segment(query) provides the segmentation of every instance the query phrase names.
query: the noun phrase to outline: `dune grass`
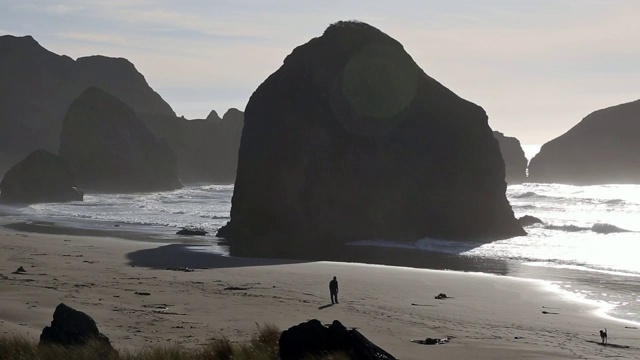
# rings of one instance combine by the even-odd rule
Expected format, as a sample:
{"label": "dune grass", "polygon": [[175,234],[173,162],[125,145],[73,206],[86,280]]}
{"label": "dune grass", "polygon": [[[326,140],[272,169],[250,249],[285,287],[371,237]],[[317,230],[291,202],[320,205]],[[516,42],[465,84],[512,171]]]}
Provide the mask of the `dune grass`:
{"label": "dune grass", "polygon": [[[119,360],[279,360],[279,354],[278,342],[280,335],[280,330],[272,324],[258,326],[257,331],[249,342],[238,344],[231,343],[228,339],[215,340],[198,349],[190,349],[177,345],[162,347],[156,347],[133,351],[117,350],[96,341],[83,346],[66,347],[58,345],[40,345],[32,341],[18,337],[0,337],[0,360]],[[328,354],[319,357],[313,356],[304,360],[343,360],[350,358],[343,354]]]}
{"label": "dune grass", "polygon": [[39,345],[29,340],[19,337],[0,337],[0,359],[15,360],[54,360],[71,359],[76,360],[93,359],[116,360],[122,359],[116,351],[109,347],[99,342],[92,342],[84,346],[66,347],[58,345]]}
{"label": "dune grass", "polygon": [[85,345],[68,347],[48,344],[40,345],[32,341],[18,337],[0,337],[0,359],[15,360],[147,360],[234,360],[248,359],[263,360],[279,359],[278,352],[278,341],[280,334],[279,329],[271,324],[263,326],[258,326],[258,331],[249,342],[240,344],[233,344],[228,339],[216,340],[198,349],[190,349],[177,345],[158,347],[133,351],[121,350],[115,350],[100,342],[91,342]]}

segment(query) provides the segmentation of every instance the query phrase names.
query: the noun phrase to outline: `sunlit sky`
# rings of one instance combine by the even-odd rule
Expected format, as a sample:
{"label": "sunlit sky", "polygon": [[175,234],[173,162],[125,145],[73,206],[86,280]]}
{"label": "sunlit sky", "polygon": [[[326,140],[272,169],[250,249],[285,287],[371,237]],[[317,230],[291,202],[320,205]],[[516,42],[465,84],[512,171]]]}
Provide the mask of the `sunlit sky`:
{"label": "sunlit sky", "polygon": [[452,1],[410,0],[381,1],[227,0],[170,1],[124,0],[78,0],[62,1],[0,0],[0,35],[32,35],[45,49],[74,58],[96,54],[129,59],[146,78],[148,83],[181,115],[190,118],[203,118],[213,109],[221,115],[231,106],[243,110],[254,89],[280,67],[285,57],[296,47],[321,34],[328,25],[339,20],[359,20],[369,23],[398,40],[424,71],[462,97],[483,107],[488,114],[491,128],[516,137],[524,144],[541,144],[563,134],[593,110],[640,99],[640,0],[466,0]]}

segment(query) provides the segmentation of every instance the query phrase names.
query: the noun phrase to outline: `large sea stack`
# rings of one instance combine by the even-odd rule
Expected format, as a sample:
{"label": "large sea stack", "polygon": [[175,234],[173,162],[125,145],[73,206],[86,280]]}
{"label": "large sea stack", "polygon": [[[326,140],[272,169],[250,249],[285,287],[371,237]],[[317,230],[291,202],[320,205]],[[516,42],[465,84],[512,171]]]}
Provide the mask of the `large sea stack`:
{"label": "large sea stack", "polygon": [[91,56],[74,60],[67,56],[55,54],[45,49],[30,36],[19,37],[5,35],[0,37],[0,176],[8,169],[34,150],[41,148],[55,153],[58,148],[62,121],[72,101],[90,86],[96,86],[114,95],[138,112],[175,116],[174,110],[147,84],[145,79],[127,59],[99,56]]}
{"label": "large sea stack", "polygon": [[232,240],[231,251],[237,255],[326,257],[338,251],[343,242],[366,239],[411,240],[427,237],[462,240],[489,240],[523,235],[524,231],[518,223],[506,198],[505,171],[498,144],[487,122],[487,116],[482,108],[459,97],[423,72],[398,42],[372,26],[359,22],[339,22],[330,26],[322,35],[297,48],[285,59],[284,64],[253,92],[246,109],[230,221],[217,235]]}
{"label": "large sea stack", "polygon": [[540,151],[531,161],[529,165],[529,181],[535,182],[574,184],[583,185],[617,183],[640,183],[640,114],[640,100],[623,104],[596,111],[590,114],[579,123],[563,135],[543,145]]}
{"label": "large sea stack", "polygon": [[0,183],[0,203],[24,204],[79,201],[83,201],[83,192],[77,189],[74,177],[63,159],[43,149],[39,149],[31,153],[7,172]]}
{"label": "large sea stack", "polygon": [[65,159],[81,188],[95,191],[118,192],[138,192],[172,190],[181,187],[177,172],[177,167],[175,154],[167,142],[156,138],[137,115],[132,108],[114,96],[98,88],[92,87],[81,94],[71,105],[63,121],[63,127],[60,137],[60,146],[59,155]]}
{"label": "large sea stack", "polygon": [[514,137],[509,137],[498,131],[494,131],[494,136],[498,141],[500,149],[505,165],[505,179],[508,184],[519,184],[525,182],[527,178],[527,164],[528,162],[519,140]]}

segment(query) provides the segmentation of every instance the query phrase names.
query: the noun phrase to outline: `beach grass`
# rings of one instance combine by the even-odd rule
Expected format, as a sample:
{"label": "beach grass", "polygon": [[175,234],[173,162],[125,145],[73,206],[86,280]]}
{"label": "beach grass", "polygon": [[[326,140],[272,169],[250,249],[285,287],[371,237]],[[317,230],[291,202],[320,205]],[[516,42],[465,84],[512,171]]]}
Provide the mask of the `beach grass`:
{"label": "beach grass", "polygon": [[[243,343],[233,343],[226,338],[213,340],[199,349],[191,349],[176,345],[150,348],[137,351],[115,350],[110,346],[97,341],[93,341],[81,346],[65,346],[50,344],[39,344],[21,337],[0,337],[0,360],[92,360],[96,359],[107,360],[260,360],[280,360],[278,342],[281,332],[277,327],[271,324],[267,324],[262,326],[258,325],[258,329],[249,342]],[[346,354],[328,354],[320,356],[310,356],[305,360],[337,360],[350,359]]]}

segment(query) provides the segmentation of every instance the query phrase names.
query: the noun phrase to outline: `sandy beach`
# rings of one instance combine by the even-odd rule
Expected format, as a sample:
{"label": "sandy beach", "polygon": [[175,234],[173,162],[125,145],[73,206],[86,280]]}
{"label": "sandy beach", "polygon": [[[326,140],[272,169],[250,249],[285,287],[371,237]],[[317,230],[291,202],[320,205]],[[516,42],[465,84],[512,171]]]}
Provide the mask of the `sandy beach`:
{"label": "sandy beach", "polygon": [[[225,257],[208,253],[203,245],[138,241],[108,237],[33,233],[0,227],[0,335],[20,335],[37,341],[43,328],[50,324],[55,307],[62,302],[91,316],[116,348],[127,349],[176,344],[192,347],[223,337],[240,342],[249,340],[259,325],[272,324],[283,330],[314,317],[326,324],[339,319],[347,328],[356,328],[370,340],[400,359],[599,359],[603,358],[636,359],[640,357],[640,330],[635,325],[598,316],[597,304],[580,302],[562,295],[543,282],[486,274],[332,262],[305,262]],[[336,275],[340,284],[339,304],[330,306],[328,281]],[[419,345],[411,339],[450,338],[450,342],[442,345]],[[609,346],[601,346],[598,330],[607,327],[609,334]],[[444,292],[450,298],[440,300],[433,297]],[[22,265],[27,273],[13,274]],[[187,251],[186,247],[201,248],[201,252]],[[176,269],[187,266],[195,271],[187,272]]]}

